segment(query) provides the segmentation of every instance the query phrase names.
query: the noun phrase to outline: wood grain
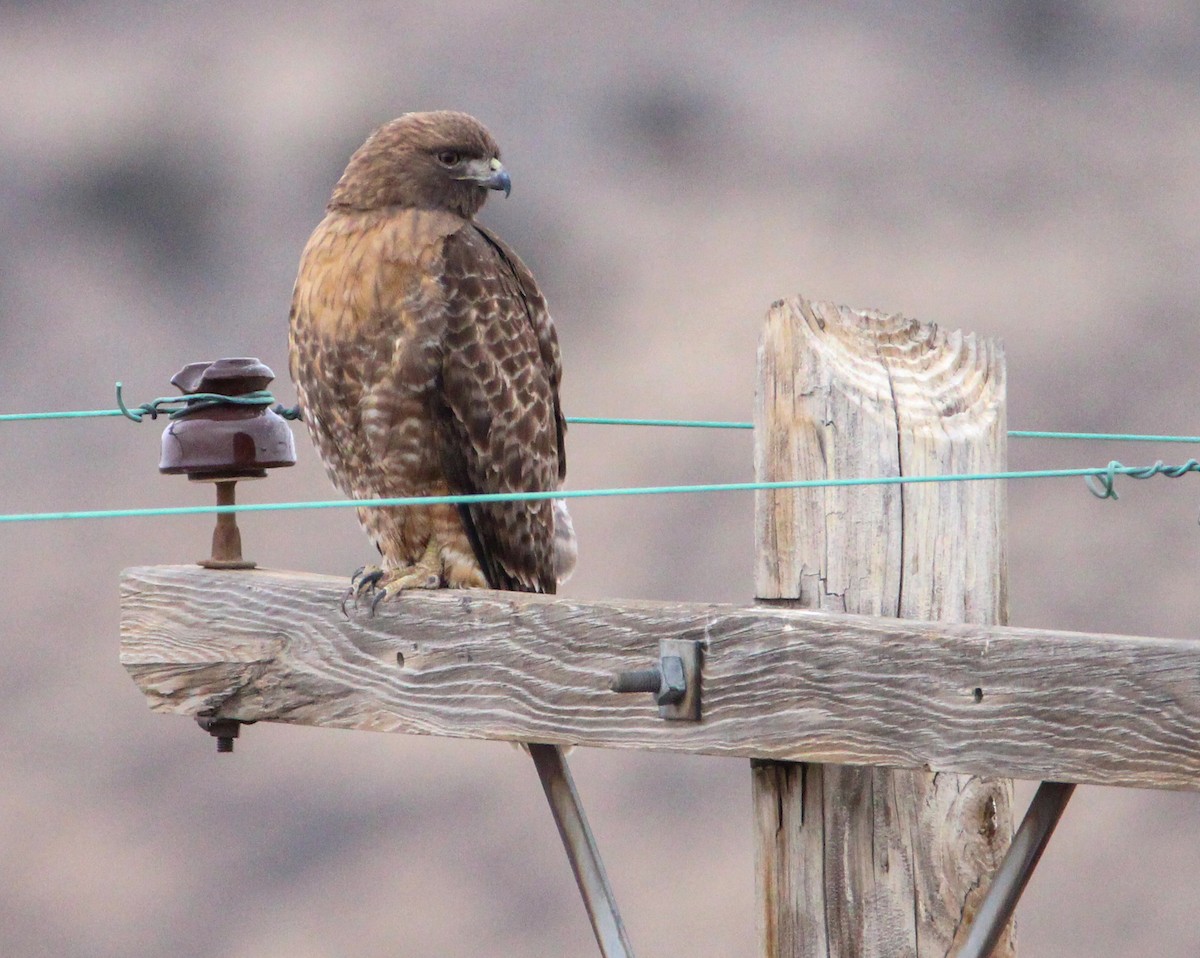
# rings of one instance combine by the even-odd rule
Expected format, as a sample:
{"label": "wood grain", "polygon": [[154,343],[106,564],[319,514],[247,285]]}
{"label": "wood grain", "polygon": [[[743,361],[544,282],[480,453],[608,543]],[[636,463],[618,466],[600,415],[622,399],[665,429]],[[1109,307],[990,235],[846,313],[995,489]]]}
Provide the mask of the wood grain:
{"label": "wood grain", "polygon": [[[409,593],[370,617],[364,609],[344,618],[337,605],[346,583],[338,578],[291,572],[206,570],[193,566],[131,568],[122,574],[121,660],[155,711],[188,715],[214,710],[225,717],[355,729],[860,765],[876,765],[1156,788],[1200,789],[1200,641],[1052,632],[978,624],[944,624],[774,607],[580,600],[484,591]],[[702,722],[664,722],[649,695],[619,695],[607,689],[612,673],[653,664],[661,637],[705,641]]]}
{"label": "wood grain", "polygon": [[[756,767],[753,774],[763,952],[772,958],[915,955],[941,958],[958,945],[1011,836],[1011,781],[856,766],[809,763],[797,769]],[[760,346],[756,424],[756,477],[765,480],[987,472],[1003,469],[1006,437],[1003,357],[992,341],[892,315],[794,299],[777,303],[770,311]],[[1005,487],[1000,483],[947,483],[919,485],[762,491],[756,501],[756,595],[812,609],[981,624],[1006,620]],[[879,657],[879,685],[892,687],[895,646],[881,637],[882,649],[860,649],[865,661]],[[926,767],[989,774],[1023,774],[998,761],[970,767],[933,760]],[[925,700],[927,727],[946,728],[938,709]],[[982,708],[998,693],[981,679],[977,687]],[[1004,936],[994,954],[1012,955],[1011,936]],[[949,675],[930,663],[929,677]],[[993,744],[1005,734],[993,724]]]}

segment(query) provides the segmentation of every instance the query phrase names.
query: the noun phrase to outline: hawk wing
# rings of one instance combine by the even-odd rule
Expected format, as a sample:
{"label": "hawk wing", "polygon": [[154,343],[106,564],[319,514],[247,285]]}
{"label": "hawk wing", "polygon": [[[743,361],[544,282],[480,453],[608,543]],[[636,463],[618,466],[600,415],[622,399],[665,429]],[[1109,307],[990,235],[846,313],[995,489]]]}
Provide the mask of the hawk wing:
{"label": "hawk wing", "polygon": [[[471,223],[444,240],[441,282],[446,317],[440,364],[431,404],[438,454],[451,491],[464,494],[557,490],[565,473],[564,422],[558,396],[561,367],[556,333],[533,276],[516,255],[494,235]],[[462,505],[459,512],[481,569],[493,589],[554,593],[555,589],[553,506],[550,500]]]}

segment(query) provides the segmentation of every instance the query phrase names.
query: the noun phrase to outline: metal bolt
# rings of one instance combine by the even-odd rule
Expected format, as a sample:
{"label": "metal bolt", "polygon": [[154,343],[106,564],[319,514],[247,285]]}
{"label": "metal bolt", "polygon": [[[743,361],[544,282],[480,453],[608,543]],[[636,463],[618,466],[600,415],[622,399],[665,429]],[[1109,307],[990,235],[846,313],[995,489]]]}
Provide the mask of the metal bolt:
{"label": "metal bolt", "polygon": [[625,671],[615,674],[610,683],[610,690],[620,693],[651,693],[658,705],[660,717],[669,721],[701,721],[701,675],[704,640],[682,638],[659,640],[659,665],[651,668]]}
{"label": "metal bolt", "polygon": [[687,690],[684,666],[681,658],[677,656],[663,656],[660,667],[618,673],[610,684],[611,691],[623,693],[652,693],[658,705],[674,704],[682,700]]}
{"label": "metal bolt", "polygon": [[646,669],[626,671],[617,674],[609,684],[612,691],[622,693],[630,693],[641,692],[658,693],[662,683],[662,673],[658,667]]}
{"label": "metal bolt", "polygon": [[655,699],[661,705],[675,704],[681,701],[687,692],[687,684],[684,664],[680,656],[663,656],[661,660],[662,682],[662,687]]}
{"label": "metal bolt", "polygon": [[217,739],[217,753],[233,753],[234,740],[239,736],[240,728],[244,724],[254,724],[250,722],[245,722],[235,719],[221,718],[211,715],[197,715],[196,720],[198,725]]}

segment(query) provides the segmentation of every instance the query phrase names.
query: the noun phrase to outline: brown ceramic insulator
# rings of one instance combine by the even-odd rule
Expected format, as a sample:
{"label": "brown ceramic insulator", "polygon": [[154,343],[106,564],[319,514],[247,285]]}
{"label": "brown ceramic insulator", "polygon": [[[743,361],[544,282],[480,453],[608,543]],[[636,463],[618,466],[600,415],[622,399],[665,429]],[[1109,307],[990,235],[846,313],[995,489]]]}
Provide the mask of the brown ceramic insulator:
{"label": "brown ceramic insulator", "polygon": [[[195,409],[171,421],[163,433],[159,470],[166,474],[186,474],[190,480],[216,482],[218,505],[234,505],[236,480],[265,477],[267,469],[295,464],[293,436],[286,422],[268,406],[248,404],[212,405],[199,399],[188,404]],[[272,370],[255,358],[233,358],[188,364],[170,380],[185,394],[203,393],[234,397],[266,389],[274,377]],[[218,513],[212,541],[212,555],[198,563],[208,568],[249,569],[256,564],[242,557],[241,538],[234,513]]]}
{"label": "brown ceramic insulator", "polygon": [[[185,474],[196,480],[218,480],[264,477],[267,469],[295,464],[295,452],[291,430],[283,419],[268,407],[251,405],[219,405],[205,407],[171,421],[163,434],[159,470],[166,474]],[[236,396],[266,388],[274,377],[272,370],[256,359],[242,358],[188,364],[170,380],[185,394],[202,393]]]}

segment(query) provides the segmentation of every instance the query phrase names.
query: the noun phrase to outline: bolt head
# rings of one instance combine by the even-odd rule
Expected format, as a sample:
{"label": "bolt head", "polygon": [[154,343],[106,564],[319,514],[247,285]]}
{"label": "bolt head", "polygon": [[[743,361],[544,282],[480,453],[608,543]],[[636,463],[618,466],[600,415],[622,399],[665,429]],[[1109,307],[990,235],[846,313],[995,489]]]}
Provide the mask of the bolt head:
{"label": "bolt head", "polygon": [[656,701],[659,706],[681,702],[687,692],[686,677],[683,662],[679,656],[663,656],[660,664],[661,676],[661,683],[659,692],[655,696]]}

